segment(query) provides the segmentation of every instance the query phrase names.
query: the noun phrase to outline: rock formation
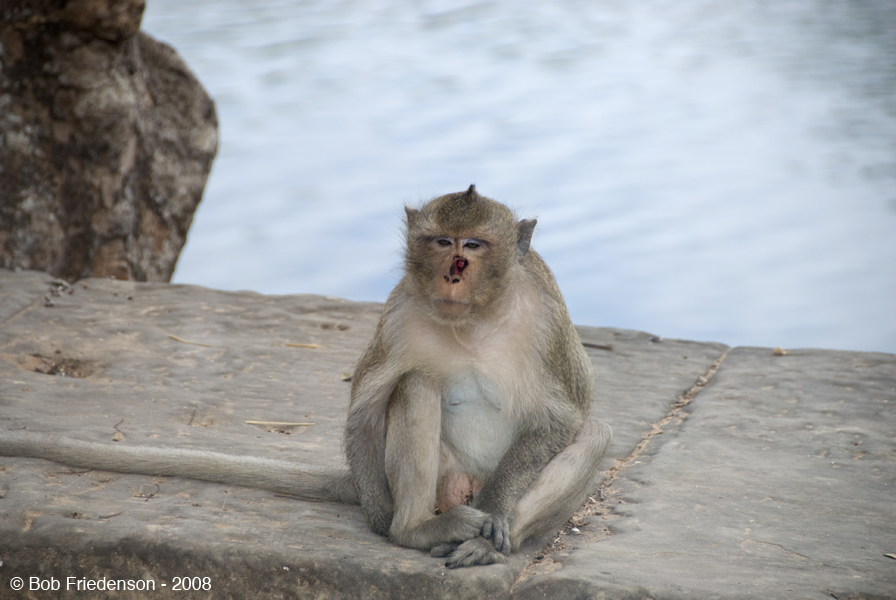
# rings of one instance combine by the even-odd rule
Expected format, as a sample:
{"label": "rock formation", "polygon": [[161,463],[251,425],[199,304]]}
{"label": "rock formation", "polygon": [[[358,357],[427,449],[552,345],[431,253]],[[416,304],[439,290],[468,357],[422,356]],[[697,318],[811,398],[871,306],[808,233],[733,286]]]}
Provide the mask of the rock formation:
{"label": "rock formation", "polygon": [[145,281],[169,281],[205,185],[217,147],[217,119],[213,102],[174,50],[139,31],[144,0],[4,0],[0,5],[0,266],[13,269],[39,269],[70,281],[90,276]]}

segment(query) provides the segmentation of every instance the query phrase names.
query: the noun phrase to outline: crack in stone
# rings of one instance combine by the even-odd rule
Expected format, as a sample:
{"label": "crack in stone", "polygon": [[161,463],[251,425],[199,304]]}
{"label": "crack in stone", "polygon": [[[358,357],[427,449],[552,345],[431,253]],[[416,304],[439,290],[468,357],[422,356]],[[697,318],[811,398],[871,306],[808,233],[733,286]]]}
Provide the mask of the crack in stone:
{"label": "crack in stone", "polygon": [[[652,425],[650,431],[642,436],[642,440],[625,459],[617,460],[617,464],[606,471],[604,480],[594,493],[590,495],[583,507],[573,515],[557,536],[543,548],[521,573],[511,586],[511,594],[516,586],[541,572],[549,572],[557,569],[550,566],[546,569],[538,569],[539,566],[554,561],[550,558],[553,553],[566,548],[563,538],[573,530],[587,523],[586,518],[597,515],[608,517],[625,518],[612,512],[612,507],[603,505],[617,476],[634,463],[636,458],[642,454],[652,438],[663,433],[665,427],[674,420],[684,420],[681,413],[710,381],[730,353],[731,348],[727,348],[707,369],[703,374],[696,379],[695,383],[678,397],[664,417]],[[600,531],[586,534],[587,543],[592,543],[614,535],[608,526],[603,526]],[[618,500],[617,504],[625,503]]]}
{"label": "crack in stone", "polygon": [[677,401],[672,404],[668,413],[660,420],[652,425],[651,431],[644,435],[641,441],[630,454],[617,465],[609,470],[609,475],[600,487],[601,490],[608,488],[613,482],[620,471],[632,465],[637,457],[645,450],[652,438],[664,432],[664,428],[672,421],[678,419],[684,420],[681,415],[683,411],[709,382],[731,351],[729,347],[714,361],[703,375],[699,376],[693,385],[678,397]]}
{"label": "crack in stone", "polygon": [[771,554],[780,558],[782,554],[788,557],[794,557],[804,561],[810,558],[776,543],[767,542],[747,537],[738,544],[748,554],[760,553]]}
{"label": "crack in stone", "polygon": [[[39,297],[30,303],[23,307],[7,318],[0,322],[0,328],[7,326],[21,315],[36,307],[43,306],[43,299]],[[5,297],[3,294],[0,298]]]}

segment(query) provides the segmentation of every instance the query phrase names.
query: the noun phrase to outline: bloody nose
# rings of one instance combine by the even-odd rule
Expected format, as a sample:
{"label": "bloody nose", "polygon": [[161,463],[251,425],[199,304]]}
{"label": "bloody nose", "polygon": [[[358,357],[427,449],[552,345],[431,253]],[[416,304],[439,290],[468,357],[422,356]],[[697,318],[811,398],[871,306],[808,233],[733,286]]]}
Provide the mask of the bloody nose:
{"label": "bloody nose", "polygon": [[454,261],[451,267],[450,272],[452,276],[456,273],[460,274],[467,265],[468,261],[462,257],[455,257]]}

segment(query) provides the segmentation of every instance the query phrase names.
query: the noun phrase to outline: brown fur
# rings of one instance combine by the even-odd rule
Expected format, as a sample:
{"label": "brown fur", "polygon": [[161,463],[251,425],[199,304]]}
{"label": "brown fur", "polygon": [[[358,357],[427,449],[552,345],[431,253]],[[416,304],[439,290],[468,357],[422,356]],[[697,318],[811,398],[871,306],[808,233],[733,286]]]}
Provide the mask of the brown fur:
{"label": "brown fur", "polygon": [[[472,185],[467,191],[435,198],[418,210],[408,208],[405,275],[390,296],[374,337],[356,368],[346,431],[346,451],[361,505],[371,527],[397,543],[446,555],[450,567],[503,561],[503,556],[530,536],[542,534],[570,515],[586,494],[611,435],[605,424],[595,424],[582,433],[590,409],[593,381],[590,365],[549,268],[529,246],[535,220],[518,221],[506,206],[481,196]],[[559,453],[567,456],[554,464]]]}

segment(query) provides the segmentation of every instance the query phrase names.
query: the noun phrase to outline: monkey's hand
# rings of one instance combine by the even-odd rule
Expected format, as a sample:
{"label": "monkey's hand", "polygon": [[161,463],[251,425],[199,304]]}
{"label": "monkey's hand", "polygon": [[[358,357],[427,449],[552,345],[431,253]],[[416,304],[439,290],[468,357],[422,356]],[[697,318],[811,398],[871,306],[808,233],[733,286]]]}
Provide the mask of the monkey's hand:
{"label": "monkey's hand", "polygon": [[434,548],[430,554],[434,556],[444,556],[444,554],[437,554],[437,552],[445,552],[456,546],[444,565],[449,568],[454,568],[501,563],[505,563],[506,559],[504,555],[496,551],[491,542],[481,537],[475,537],[459,545],[451,544],[443,544]]}
{"label": "monkey's hand", "polygon": [[509,519],[504,516],[496,514],[491,514],[484,521],[481,532],[482,537],[492,542],[494,549],[504,555],[507,555],[510,551],[511,546],[510,539],[510,526]]}

